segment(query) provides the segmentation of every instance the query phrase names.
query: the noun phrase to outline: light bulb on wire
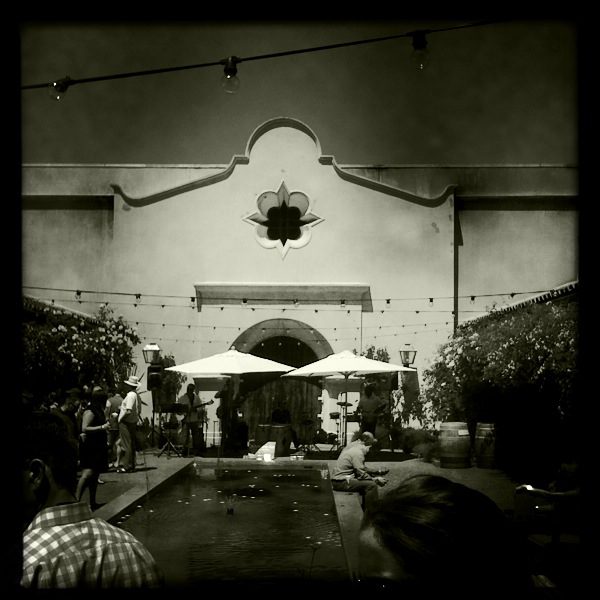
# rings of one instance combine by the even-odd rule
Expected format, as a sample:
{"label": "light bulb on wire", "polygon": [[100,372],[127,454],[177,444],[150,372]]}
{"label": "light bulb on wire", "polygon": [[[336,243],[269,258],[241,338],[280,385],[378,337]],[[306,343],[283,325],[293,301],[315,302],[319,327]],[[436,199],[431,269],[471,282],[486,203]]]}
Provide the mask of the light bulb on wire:
{"label": "light bulb on wire", "polygon": [[226,92],[232,94],[238,92],[240,85],[240,81],[237,75],[237,63],[241,60],[235,56],[231,56],[221,62],[224,64],[224,73],[221,79],[221,85]]}
{"label": "light bulb on wire", "polygon": [[427,47],[426,31],[416,31],[412,33],[412,44],[413,50],[411,55],[411,59],[418,71],[423,71],[429,63],[430,56]]}
{"label": "light bulb on wire", "polygon": [[68,75],[62,79],[57,80],[52,82],[48,85],[48,92],[51,98],[57,101],[59,101],[63,98],[71,84],[71,79]]}

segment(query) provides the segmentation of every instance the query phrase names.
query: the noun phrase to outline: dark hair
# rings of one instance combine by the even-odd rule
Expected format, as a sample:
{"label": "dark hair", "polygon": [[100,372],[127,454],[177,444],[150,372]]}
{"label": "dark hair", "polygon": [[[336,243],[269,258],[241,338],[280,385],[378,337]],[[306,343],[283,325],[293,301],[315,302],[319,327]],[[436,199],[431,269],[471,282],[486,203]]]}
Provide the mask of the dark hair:
{"label": "dark hair", "polygon": [[22,450],[22,459],[26,463],[34,459],[40,459],[50,468],[53,477],[57,484],[72,492],[75,490],[77,481],[77,469],[78,451],[76,443],[69,435],[66,425],[60,417],[51,413],[39,411],[33,411],[26,414],[24,418],[24,424]]}
{"label": "dark hair", "polygon": [[364,516],[362,528],[373,527],[376,539],[396,557],[411,586],[417,589],[448,589],[456,583],[460,595],[471,592],[483,594],[485,590],[512,592],[529,589],[529,579],[522,545],[503,512],[489,497],[478,491],[440,476],[423,474],[409,477],[370,506]]}
{"label": "dark hair", "polygon": [[366,431],[361,433],[360,433],[357,439],[359,439],[364,443],[369,445],[375,443],[376,440],[374,434],[370,432]]}
{"label": "dark hair", "polygon": [[90,398],[90,402],[101,403],[105,403],[108,398],[108,394],[106,390],[100,387],[95,387],[91,393]]}

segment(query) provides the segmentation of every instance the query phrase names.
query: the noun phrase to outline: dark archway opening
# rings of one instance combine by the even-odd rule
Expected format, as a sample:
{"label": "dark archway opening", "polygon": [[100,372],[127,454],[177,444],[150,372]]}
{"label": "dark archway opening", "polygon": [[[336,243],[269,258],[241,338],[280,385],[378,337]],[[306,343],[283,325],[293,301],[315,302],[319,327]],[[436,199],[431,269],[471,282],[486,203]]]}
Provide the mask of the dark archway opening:
{"label": "dark archway opening", "polygon": [[250,351],[251,354],[286,364],[297,368],[313,362],[317,360],[317,356],[313,350],[306,344],[298,339],[286,336],[276,336],[267,339],[255,345]]}
{"label": "dark archway opening", "polygon": [[[290,427],[294,441],[298,445],[311,443],[321,425],[322,402],[319,398],[322,391],[320,381],[310,381],[278,376],[265,381],[265,376],[257,375],[249,375],[243,377],[245,385],[244,420],[248,424],[249,441],[256,440],[259,427],[271,424],[273,411],[277,408],[286,408],[290,416]],[[274,336],[258,343],[249,350],[251,354],[286,364],[295,368],[318,360],[316,353],[303,341],[287,336]]]}

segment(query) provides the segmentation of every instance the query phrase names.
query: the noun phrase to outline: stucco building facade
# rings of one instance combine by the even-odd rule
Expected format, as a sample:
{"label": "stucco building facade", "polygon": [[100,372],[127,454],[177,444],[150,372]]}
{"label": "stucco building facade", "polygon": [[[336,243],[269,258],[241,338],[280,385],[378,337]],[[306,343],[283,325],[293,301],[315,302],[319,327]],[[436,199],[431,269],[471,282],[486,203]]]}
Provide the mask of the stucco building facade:
{"label": "stucco building facade", "polygon": [[[418,352],[415,366],[422,371],[437,348],[463,320],[578,279],[578,171],[574,165],[339,165],[334,157],[322,154],[318,134],[309,124],[288,116],[262,122],[249,134],[246,148],[226,165],[160,165],[24,164],[23,171],[22,275],[25,294],[90,313],[106,302],[137,328],[144,343],[155,341],[179,363],[226,350],[232,346],[298,367],[343,349],[386,348],[395,363],[401,347],[410,343]],[[326,430],[336,430],[328,417],[338,398],[321,386],[293,416],[300,421],[307,411],[319,415]],[[214,393],[208,389],[200,392],[205,401]],[[139,371],[145,368],[139,347]]]}

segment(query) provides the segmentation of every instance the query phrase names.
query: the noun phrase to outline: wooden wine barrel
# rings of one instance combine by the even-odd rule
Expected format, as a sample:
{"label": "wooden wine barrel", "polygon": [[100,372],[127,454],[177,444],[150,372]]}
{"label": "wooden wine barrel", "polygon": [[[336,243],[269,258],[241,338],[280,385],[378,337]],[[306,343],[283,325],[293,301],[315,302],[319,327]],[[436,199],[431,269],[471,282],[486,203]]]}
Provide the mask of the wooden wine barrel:
{"label": "wooden wine barrel", "polygon": [[439,438],[440,446],[440,467],[445,468],[466,468],[471,466],[471,443],[467,423],[463,422],[446,422],[440,424],[440,434]]}
{"label": "wooden wine barrel", "polygon": [[495,464],[495,427],[493,423],[477,423],[476,428],[474,444],[475,458],[477,467],[482,468],[494,468]]}

